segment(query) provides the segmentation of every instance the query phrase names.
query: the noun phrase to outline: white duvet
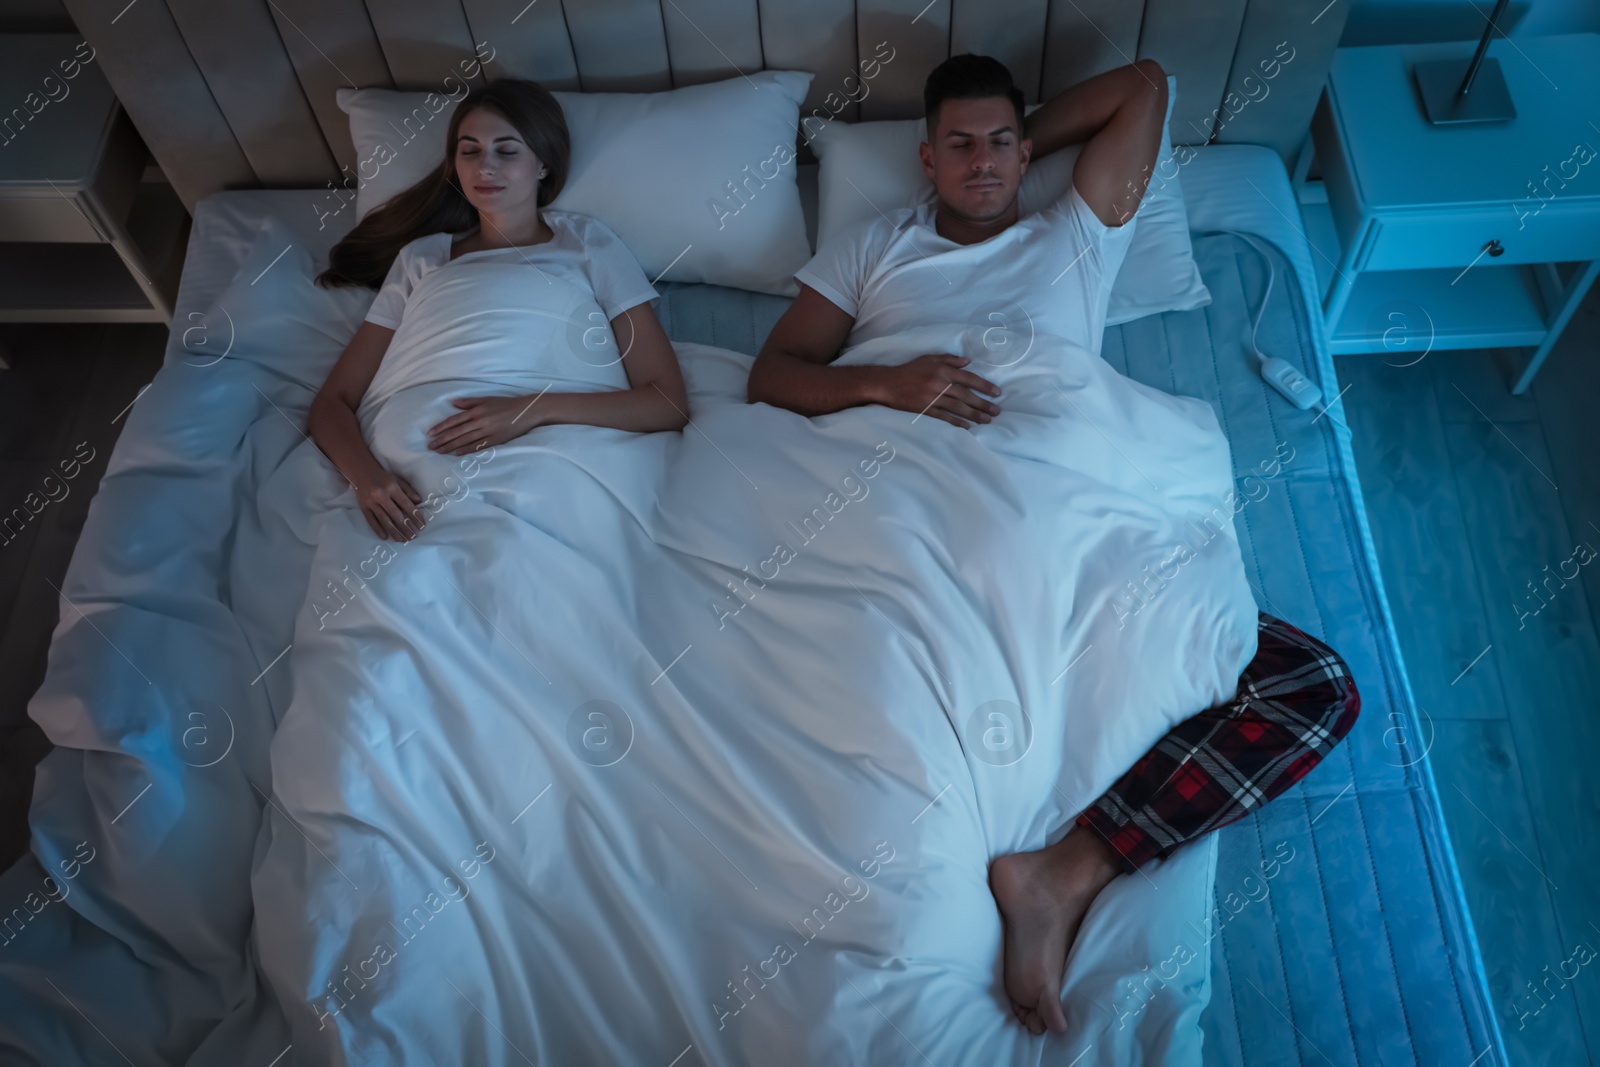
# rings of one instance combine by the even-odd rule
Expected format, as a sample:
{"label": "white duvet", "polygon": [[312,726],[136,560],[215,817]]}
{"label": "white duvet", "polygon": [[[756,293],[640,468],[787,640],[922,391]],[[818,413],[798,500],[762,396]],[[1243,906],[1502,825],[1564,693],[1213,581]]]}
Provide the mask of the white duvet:
{"label": "white duvet", "polygon": [[[690,1046],[704,1062],[889,1063],[916,1059],[1034,1061],[1040,1044],[1009,1024],[994,987],[999,927],[985,872],[993,855],[1041,846],[1180,718],[1228,696],[1254,648],[1256,612],[1232,541],[1201,549],[1141,609],[1125,587],[1194,536],[1182,523],[1213,509],[1232,484],[1227,448],[1206,407],[1137,387],[1088,353],[1041,339],[1029,359],[1004,373],[1005,416],[973,433],[877,406],[812,420],[741,401],[745,358],[683,345],[695,392],[695,423],[681,435],[637,435],[585,427],[551,427],[467,460],[427,453],[422,434],[463,387],[446,380],[406,389],[366,421],[376,452],[437,502],[425,535],[400,547],[376,541],[321,457],[306,443],[263,489],[269,502],[317,550],[294,642],[294,698],[272,742],[274,808],[253,882],[260,963],[290,1022],[295,1050],[312,1061],[534,1063],[668,1062]],[[982,337],[944,332],[904,336],[852,352],[855,362],[980,345]]]}
{"label": "white duvet", "polygon": [[[239,901],[190,891],[131,924],[108,901],[151,876],[113,855],[85,913],[125,943],[195,940],[166,1013],[222,1017],[190,1063],[238,1063],[241,1050],[290,1063],[1063,1063],[1197,1062],[1206,961],[1129,1002],[1120,984],[1153,967],[1207,910],[1215,851],[1211,841],[1113,885],[1091,911],[1067,970],[1071,1035],[1031,1038],[1011,1020],[999,976],[1000,922],[985,876],[995,855],[1044,846],[1176,721],[1229,696],[1255,648],[1256,613],[1230,523],[1206,536],[1233,484],[1227,445],[1207,405],[1133,384],[1086,350],[1041,337],[1023,362],[983,371],[1005,387],[1003,416],[970,432],[905,412],[866,406],[811,420],[742,399],[747,356],[681,344],[695,420],[682,434],[635,435],[592,427],[550,426],[466,460],[426,452],[423,434],[457,396],[496,390],[473,372],[411,384],[362,414],[374,451],[431,498],[428,529],[412,544],[378,542],[329,463],[305,440],[260,478],[259,517],[238,529],[228,593],[247,632],[293,611],[292,651],[272,680],[290,699],[254,739],[271,770],[221,791],[213,817],[254,842],[248,967],[219,962],[240,921]],[[929,350],[986,356],[977,331],[927,330],[855,349],[850,362],[896,362]],[[105,948],[96,965],[155,980],[164,970],[136,943],[141,968]],[[194,991],[193,973],[216,973],[219,990]],[[122,1040],[148,1040],[131,1019]],[[218,881],[239,875],[223,856]]]}

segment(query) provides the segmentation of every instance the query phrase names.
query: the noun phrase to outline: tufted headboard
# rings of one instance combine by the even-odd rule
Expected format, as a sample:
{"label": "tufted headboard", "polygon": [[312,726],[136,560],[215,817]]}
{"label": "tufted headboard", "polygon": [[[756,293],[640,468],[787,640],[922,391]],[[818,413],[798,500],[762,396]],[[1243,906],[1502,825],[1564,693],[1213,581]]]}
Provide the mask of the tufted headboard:
{"label": "tufted headboard", "polygon": [[[498,76],[532,77],[552,88],[585,91],[656,91],[762,69],[801,69],[816,75],[804,110],[853,121],[920,115],[921,84],[929,70],[953,52],[991,53],[1010,66],[1031,103],[1105,69],[1153,56],[1179,83],[1171,127],[1174,143],[1239,142],[1271,146],[1290,163],[1302,142],[1349,9],[1349,0],[790,0],[133,0],[65,0],[65,4],[153,155],[190,211],[199,199],[221,189],[265,187],[312,188],[354,182],[356,155],[334,90],[346,86],[448,91]],[[895,56],[864,83],[856,64],[878,53],[882,41]]]}

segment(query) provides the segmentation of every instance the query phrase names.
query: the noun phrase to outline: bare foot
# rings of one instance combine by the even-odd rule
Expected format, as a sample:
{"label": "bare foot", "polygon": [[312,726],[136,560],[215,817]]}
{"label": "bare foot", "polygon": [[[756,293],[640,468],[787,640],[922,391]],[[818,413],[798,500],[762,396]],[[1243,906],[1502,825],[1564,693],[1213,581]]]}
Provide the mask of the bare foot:
{"label": "bare foot", "polygon": [[1109,846],[1093,831],[1077,826],[1056,844],[1043,850],[1000,856],[991,863],[989,881],[1004,921],[1004,982],[1018,1021],[1036,1036],[1047,1029],[1062,1033],[1068,1024],[1059,998],[1065,960],[1087,910],[1097,894],[1122,870]]}

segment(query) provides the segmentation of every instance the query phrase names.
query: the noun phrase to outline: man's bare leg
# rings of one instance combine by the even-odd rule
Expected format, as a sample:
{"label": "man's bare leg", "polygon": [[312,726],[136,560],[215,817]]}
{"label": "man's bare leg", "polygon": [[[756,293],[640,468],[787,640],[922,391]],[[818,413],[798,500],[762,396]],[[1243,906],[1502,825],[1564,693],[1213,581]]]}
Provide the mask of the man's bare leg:
{"label": "man's bare leg", "polygon": [[1123,869],[1110,845],[1096,832],[1076,825],[1063,839],[1043,850],[999,856],[990,867],[989,881],[1004,922],[1004,982],[1018,1020],[1034,1034],[1065,1031],[1067,1023],[1059,996],[1066,958],[1086,912],[1097,895]]}
{"label": "man's bare leg", "polygon": [[[1180,722],[1097,802],[1078,815],[1071,832],[1049,849],[1000,857],[990,867],[990,884],[1005,923],[1004,979],[1017,1018],[1035,1034],[1066,1028],[1059,994],[1065,961],[1086,912],[1100,890],[1125,868],[1141,866],[1186,842],[1245,817],[1301,780],[1346,737],[1360,714],[1360,695],[1345,663],[1328,646],[1282,620],[1260,612],[1258,651],[1240,677],[1239,696]],[[1160,841],[1145,829],[1155,823],[1166,829]],[[1226,764],[1226,774],[1219,780],[1215,764]]]}

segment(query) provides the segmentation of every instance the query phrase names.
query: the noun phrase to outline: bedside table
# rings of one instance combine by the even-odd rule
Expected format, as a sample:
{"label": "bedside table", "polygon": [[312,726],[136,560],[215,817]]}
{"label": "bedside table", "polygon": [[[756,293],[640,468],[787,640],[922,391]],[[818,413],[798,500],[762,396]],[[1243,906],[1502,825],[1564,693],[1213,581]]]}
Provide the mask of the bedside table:
{"label": "bedside table", "polygon": [[142,181],[150,155],[94,59],[93,49],[75,34],[0,34],[0,141],[0,278],[0,322],[171,322],[190,218],[169,184]]}
{"label": "bedside table", "polygon": [[[1472,42],[1338,49],[1293,179],[1307,233],[1315,252],[1326,336],[1333,354],[1391,352],[1414,361],[1432,349],[1534,346],[1511,392],[1523,393],[1600,270],[1600,80],[1600,34],[1589,33],[1524,39],[1496,38],[1488,53],[1499,61],[1517,113],[1510,122],[1434,126],[1427,122],[1410,71],[1418,61],[1471,56]],[[1307,180],[1314,165],[1321,181]]]}

